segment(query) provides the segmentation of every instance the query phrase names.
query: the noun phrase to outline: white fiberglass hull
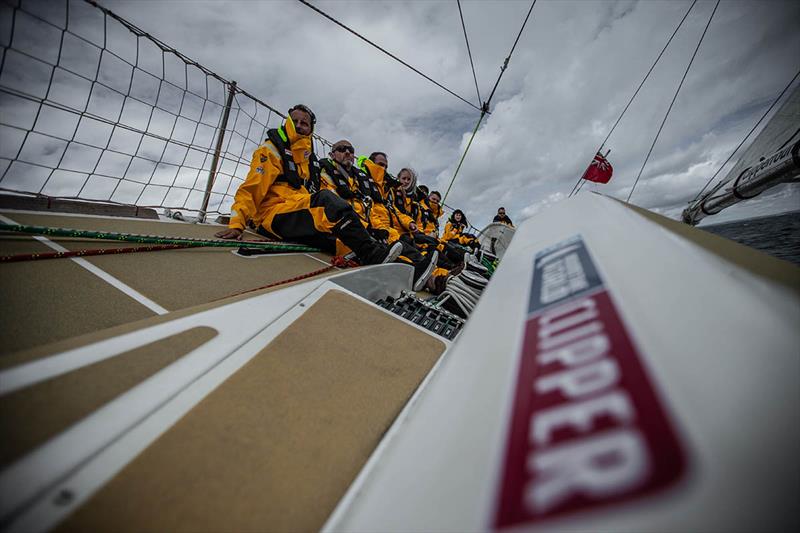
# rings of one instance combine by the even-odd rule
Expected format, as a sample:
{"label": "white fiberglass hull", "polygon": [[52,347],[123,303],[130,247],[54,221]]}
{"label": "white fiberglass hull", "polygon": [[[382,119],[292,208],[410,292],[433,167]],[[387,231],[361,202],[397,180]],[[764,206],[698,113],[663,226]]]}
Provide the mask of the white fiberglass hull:
{"label": "white fiberglass hull", "polygon": [[800,469],[795,450],[800,449],[800,387],[800,268],[598,195],[583,195],[557,205],[523,224],[465,329],[404,419],[398,421],[326,526],[329,531],[470,531],[511,528],[584,531],[791,530],[800,522],[795,505]]}

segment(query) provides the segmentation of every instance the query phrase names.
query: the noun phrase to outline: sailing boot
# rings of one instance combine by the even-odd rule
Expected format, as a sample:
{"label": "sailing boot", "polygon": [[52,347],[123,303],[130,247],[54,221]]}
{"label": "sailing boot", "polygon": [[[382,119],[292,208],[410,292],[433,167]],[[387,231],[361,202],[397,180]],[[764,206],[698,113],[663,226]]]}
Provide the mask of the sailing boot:
{"label": "sailing boot", "polygon": [[422,261],[418,262],[414,265],[414,278],[413,291],[419,291],[426,287],[426,283],[431,276],[433,272],[437,267],[438,253],[436,250],[426,255]]}
{"label": "sailing boot", "polygon": [[332,233],[355,253],[360,263],[364,265],[378,264],[392,262],[401,254],[403,247],[401,243],[397,242],[391,246],[382,244],[372,238],[360,222],[354,212],[345,215],[332,229]]}

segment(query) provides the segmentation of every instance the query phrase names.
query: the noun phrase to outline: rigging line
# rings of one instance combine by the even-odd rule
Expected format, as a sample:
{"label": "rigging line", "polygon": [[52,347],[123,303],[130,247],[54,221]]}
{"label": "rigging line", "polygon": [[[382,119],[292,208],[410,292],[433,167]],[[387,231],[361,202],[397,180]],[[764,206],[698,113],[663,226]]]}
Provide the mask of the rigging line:
{"label": "rigging line", "polygon": [[442,205],[445,201],[460,169],[476,134],[478,130],[479,126],[483,119],[486,114],[486,110],[483,110],[478,120],[462,156],[457,167],[453,177],[442,199]]}
{"label": "rigging line", "polygon": [[420,71],[385,49],[371,41],[318,8],[305,0],[296,0],[310,8],[337,25],[341,27],[392,58],[436,85],[442,89],[466,103],[481,112],[481,108],[477,106]]}
{"label": "rigging line", "polygon": [[501,71],[499,75],[487,101],[482,106],[487,110],[502,77],[509,63],[510,59],[529,19],[537,0],[533,0],[530,8],[522,25],[508,56],[506,57],[502,66],[501,67]]}
{"label": "rigging line", "polygon": [[30,253],[24,254],[12,254],[0,256],[0,263],[17,262],[63,258],[81,257],[103,255],[110,255],[180,249],[189,248],[189,245],[179,244],[166,244],[164,245],[154,245],[135,247],[109,248],[88,249]]}
{"label": "rigging line", "polygon": [[647,163],[659,136],[665,124],[674,104],[696,56],[719,5],[720,0],[717,0],[713,11],[703,31],[691,58],[686,68],[682,78],[678,86],[674,96],[658,130],[651,146],[634,183],[628,196],[625,202],[630,202],[631,197]]}
{"label": "rigging line", "polygon": [[460,0],[457,0],[457,3],[462,26],[467,48],[469,58],[474,80],[478,99],[478,102],[481,103],[481,98],[475,69],[472,56],[468,38],[464,20],[462,10],[460,3]]}
{"label": "rigging line", "polygon": [[[579,180],[577,184],[576,182],[576,186],[573,188],[573,192],[569,193],[571,197],[573,194],[577,194],[582,188],[585,183],[586,180],[580,179]],[[583,177],[582,175],[581,178]]]}
{"label": "rigging line", "polygon": [[794,138],[798,136],[799,133],[800,135],[800,128],[798,128],[793,135],[789,137],[777,150],[781,150],[791,142],[792,142]]}
{"label": "rigging line", "polygon": [[531,14],[537,0],[533,0],[530,8],[508,55],[505,59],[498,77],[490,95],[487,101],[482,104],[481,109],[481,114],[479,118],[457,167],[453,177],[441,202],[444,203],[463,163],[480,125],[485,115],[489,113],[489,106],[501,79],[507,67]]}
{"label": "rigging line", "polygon": [[[756,123],[746,135],[739,144],[698,193],[690,203],[695,203],[702,194],[732,158],[737,151],[738,151],[780,100],[786,92],[793,84],[800,74],[800,69],[790,81]],[[787,141],[784,146],[789,142]]]}
{"label": "rigging line", "polygon": [[264,241],[208,239],[204,239],[134,234],[105,231],[96,231],[3,223],[0,216],[0,231],[4,231],[40,235],[45,235],[59,237],[82,238],[153,244],[179,244],[194,247],[221,247],[254,248],[262,250],[277,250],[307,252],[320,252],[317,248],[298,244],[280,241]]}
{"label": "rigging line", "polygon": [[[600,147],[597,151],[599,152],[604,146],[619,123],[651,74],[679,30],[697,2],[697,0],[694,0],[673,32],[641,82],[603,141]],[[576,189],[582,178],[581,175],[578,179],[569,196],[577,193]]]}

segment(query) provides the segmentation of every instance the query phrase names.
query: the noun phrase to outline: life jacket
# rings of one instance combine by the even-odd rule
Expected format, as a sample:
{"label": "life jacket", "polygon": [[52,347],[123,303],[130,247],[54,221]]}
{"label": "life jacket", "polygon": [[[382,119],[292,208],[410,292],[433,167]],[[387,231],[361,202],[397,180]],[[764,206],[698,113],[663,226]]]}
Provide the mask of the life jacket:
{"label": "life jacket", "polygon": [[403,229],[403,226],[397,214],[395,207],[395,193],[394,189],[389,188],[387,192],[385,200],[383,204],[389,216],[389,222],[391,227],[398,229]]}
{"label": "life jacket", "polygon": [[[405,196],[397,194],[398,195],[394,195],[394,204],[397,209],[406,215],[410,217],[416,222],[419,218],[419,203],[410,196]],[[405,199],[407,199],[409,204],[407,207],[406,204]]]}
{"label": "life jacket", "polygon": [[420,220],[423,228],[427,226],[427,224],[431,224],[438,229],[437,219],[428,205],[426,201],[422,200],[423,201],[419,201],[421,216]]}
{"label": "life jacket", "polygon": [[452,228],[454,232],[458,234],[462,234],[466,228],[466,224],[462,222],[456,222],[455,220],[451,219],[447,221],[450,223]]}
{"label": "life jacket", "polygon": [[[319,161],[321,168],[325,170],[328,175],[333,181],[337,193],[342,199],[349,200],[355,198],[358,196],[352,189],[348,177],[343,175],[330,159],[324,158]],[[360,172],[357,168],[356,172]],[[359,180],[355,178],[357,182]]]}
{"label": "life jacket", "polygon": [[[384,204],[385,200],[381,194],[377,184],[372,177],[368,167],[364,163],[365,156],[359,157],[358,168],[360,172],[359,181],[359,188],[361,192],[372,199],[374,203]],[[387,172],[385,176],[389,177]]]}
{"label": "life jacket", "polygon": [[299,189],[304,186],[308,190],[310,194],[314,194],[320,190],[320,165],[318,160],[312,149],[309,159],[309,179],[304,179],[299,175],[286,134],[282,125],[280,128],[268,130],[267,135],[268,140],[272,142],[277,149],[282,161],[283,173],[275,178],[275,182],[284,182],[294,189]]}

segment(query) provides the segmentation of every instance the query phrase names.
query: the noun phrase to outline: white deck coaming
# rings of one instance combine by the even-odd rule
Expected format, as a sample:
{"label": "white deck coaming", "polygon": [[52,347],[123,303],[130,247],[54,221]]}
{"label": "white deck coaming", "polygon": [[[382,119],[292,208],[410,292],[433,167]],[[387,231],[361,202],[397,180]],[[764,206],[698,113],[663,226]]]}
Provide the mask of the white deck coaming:
{"label": "white deck coaming", "polygon": [[689,456],[688,475],[670,491],[635,503],[573,515],[536,526],[569,530],[658,531],[684,529],[751,529],[779,524],[791,508],[799,473],[796,450],[800,445],[800,432],[795,423],[800,412],[800,390],[797,386],[800,307],[797,296],[780,284],[773,284],[677,236],[613,200],[594,195],[584,195],[555,206],[523,224],[475,312],[401,431],[386,448],[380,461],[365,477],[362,488],[347,509],[340,509],[327,530],[380,531],[474,531],[488,529],[496,497],[498,468],[504,453],[510,397],[513,393],[534,253],[576,235],[581,235],[632,337]]}

